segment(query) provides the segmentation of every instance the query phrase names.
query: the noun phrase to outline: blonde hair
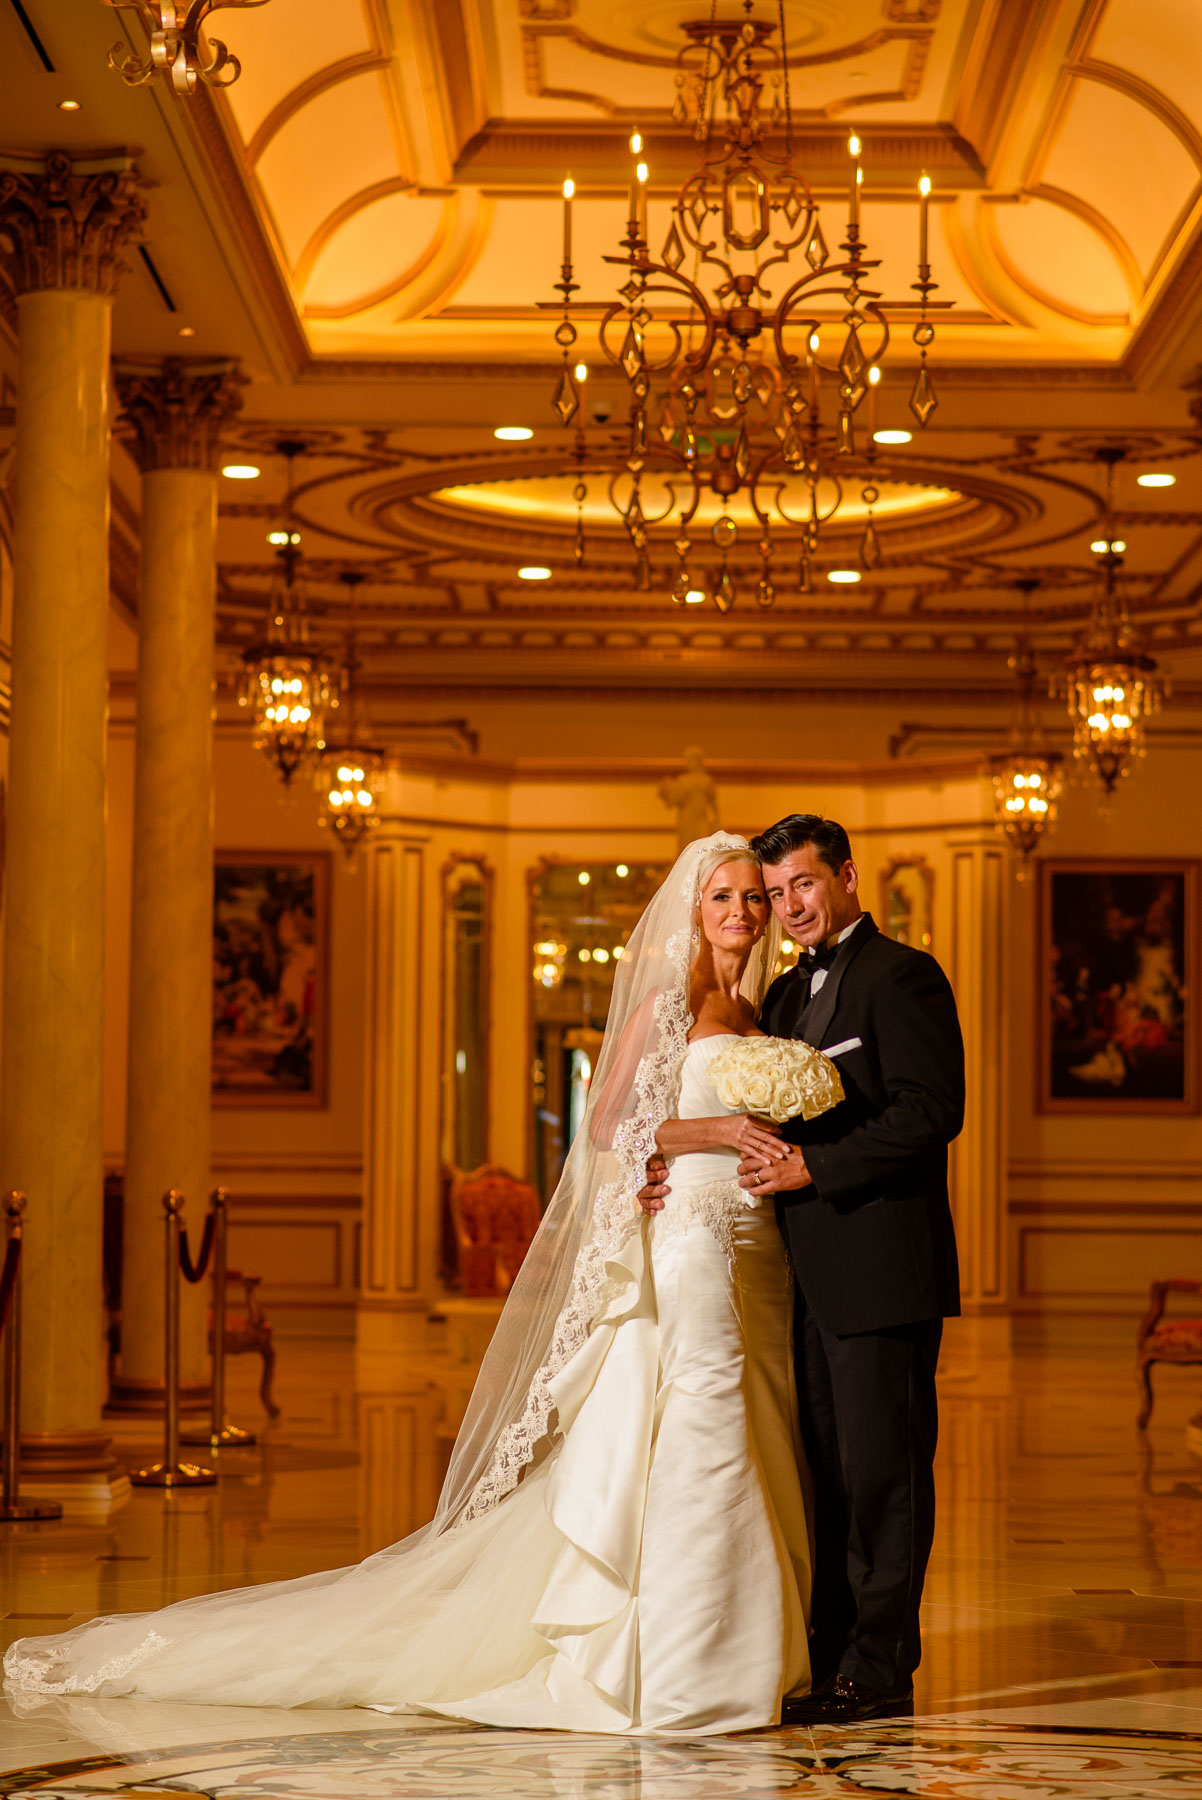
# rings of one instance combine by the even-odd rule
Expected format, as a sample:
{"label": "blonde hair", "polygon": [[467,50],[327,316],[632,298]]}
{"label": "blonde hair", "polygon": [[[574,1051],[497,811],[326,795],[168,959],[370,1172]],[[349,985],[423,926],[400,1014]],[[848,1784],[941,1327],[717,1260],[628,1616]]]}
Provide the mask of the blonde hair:
{"label": "blonde hair", "polygon": [[[740,984],[740,991],[757,1011],[774,976],[780,948],[781,930],[774,913],[770,910],[764,933],[752,950]],[[695,917],[699,928],[701,900],[708,882],[718,868],[731,863],[746,863],[760,872],[760,861],[748,845],[713,848],[704,852],[699,861],[697,880],[697,903]]]}

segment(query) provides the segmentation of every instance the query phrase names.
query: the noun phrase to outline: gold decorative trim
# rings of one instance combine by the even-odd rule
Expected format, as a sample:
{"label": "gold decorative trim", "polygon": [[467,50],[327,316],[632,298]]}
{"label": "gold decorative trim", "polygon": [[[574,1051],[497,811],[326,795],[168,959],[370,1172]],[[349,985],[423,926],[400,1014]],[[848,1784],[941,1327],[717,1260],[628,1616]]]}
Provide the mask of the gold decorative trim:
{"label": "gold decorative trim", "polygon": [[316,71],[301,82],[272,107],[243,146],[243,152],[247,165],[252,168],[257,164],[269,144],[282,128],[306,106],[322,94],[349,79],[374,70],[387,71],[391,65],[391,56],[377,49],[354,54]]}
{"label": "gold decorative trim", "polygon": [[1175,103],[1150,83],[1132,72],[1102,61],[1086,57],[1069,65],[1066,73],[1110,87],[1130,98],[1147,110],[1179,140],[1202,173],[1202,136],[1189,117],[1178,108]]}
{"label": "gold decorative trim", "polygon": [[[376,201],[397,193],[416,192],[418,184],[409,176],[400,175],[384,179],[354,193],[332,210],[313,231],[296,260],[292,273],[297,291],[303,293],[318,258],[336,231],[359,212]],[[354,302],[350,310],[363,310],[360,302]]]}
{"label": "gold decorative trim", "polygon": [[[1144,292],[1144,274],[1131,247],[1111,219],[1080,197],[1066,190],[1040,182],[1026,190],[1031,198],[1044,200],[1067,211],[1092,228],[1106,243],[1120,263],[1132,302],[1137,304]],[[1130,323],[1130,315],[1097,314],[1073,311],[1068,314],[1086,323]],[[1067,310],[1062,301],[1057,310]],[[1037,293],[1043,291],[1032,287],[1030,291]]]}
{"label": "gold decorative trim", "polygon": [[128,244],[141,236],[147,214],[145,192],[153,185],[125,152],[79,159],[55,149],[44,155],[13,153],[0,154],[0,291],[10,303],[29,292],[63,289],[113,296],[128,266],[120,255]]}
{"label": "gold decorative trim", "polygon": [[222,430],[242,407],[242,388],[248,383],[235,361],[170,357],[162,360],[124,358],[114,362],[113,373],[131,448],[143,472],[162,469],[216,470]]}

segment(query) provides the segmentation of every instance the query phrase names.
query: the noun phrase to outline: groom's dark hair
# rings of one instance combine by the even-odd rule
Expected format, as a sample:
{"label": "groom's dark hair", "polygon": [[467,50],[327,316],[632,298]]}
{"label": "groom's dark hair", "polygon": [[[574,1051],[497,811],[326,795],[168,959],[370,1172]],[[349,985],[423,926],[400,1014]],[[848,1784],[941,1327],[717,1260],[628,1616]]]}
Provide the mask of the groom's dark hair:
{"label": "groom's dark hair", "polygon": [[813,844],[819,858],[837,873],[851,857],[851,848],[847,832],[840,823],[813,814],[796,814],[787,816],[750,840],[750,848],[761,864],[777,864],[794,852]]}

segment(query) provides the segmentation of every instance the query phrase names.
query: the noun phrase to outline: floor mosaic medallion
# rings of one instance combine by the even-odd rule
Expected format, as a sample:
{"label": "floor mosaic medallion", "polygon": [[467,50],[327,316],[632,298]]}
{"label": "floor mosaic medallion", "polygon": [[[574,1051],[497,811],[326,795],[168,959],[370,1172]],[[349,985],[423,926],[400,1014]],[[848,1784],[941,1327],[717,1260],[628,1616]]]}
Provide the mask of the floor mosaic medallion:
{"label": "floor mosaic medallion", "polygon": [[736,1800],[776,1800],[777,1796],[862,1800],[875,1796],[918,1796],[928,1800],[1202,1800],[1202,1743],[1187,1734],[1091,1731],[1067,1727],[975,1725],[956,1719],[833,1731],[787,1731],[724,1739],[638,1740],[481,1730],[348,1731],[312,1736],[281,1736],[172,1749],[134,1758],[102,1757],[11,1772],[0,1779],[0,1795],[10,1800],[141,1800],[178,1793],[216,1800],[464,1800]]}

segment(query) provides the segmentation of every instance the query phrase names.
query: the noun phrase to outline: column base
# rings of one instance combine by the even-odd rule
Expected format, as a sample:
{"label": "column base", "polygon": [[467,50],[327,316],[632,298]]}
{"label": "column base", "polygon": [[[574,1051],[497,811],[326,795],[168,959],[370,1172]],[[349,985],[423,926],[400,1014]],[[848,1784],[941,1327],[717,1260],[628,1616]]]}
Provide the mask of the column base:
{"label": "column base", "polygon": [[[102,1417],[149,1416],[162,1418],[165,1406],[165,1384],[161,1378],[147,1379],[128,1377],[114,1377],[111,1382],[109,1395],[102,1412]],[[207,1381],[183,1381],[180,1385],[180,1412],[191,1415],[207,1413],[210,1407],[210,1387]]]}
{"label": "column base", "polygon": [[53,1500],[61,1503],[63,1518],[104,1519],[129,1501],[131,1490],[129,1478],[112,1453],[111,1438],[100,1432],[22,1434],[20,1461],[20,1500],[29,1501]]}
{"label": "column base", "polygon": [[356,1314],[356,1376],[375,1389],[404,1386],[407,1372],[412,1375],[412,1366],[444,1351],[446,1325],[425,1299],[416,1298],[397,1302],[366,1301],[359,1304]]}
{"label": "column base", "polygon": [[456,1364],[479,1366],[490,1344],[504,1305],[503,1297],[462,1298],[453,1296],[439,1303],[434,1321],[445,1321],[445,1354]]}

